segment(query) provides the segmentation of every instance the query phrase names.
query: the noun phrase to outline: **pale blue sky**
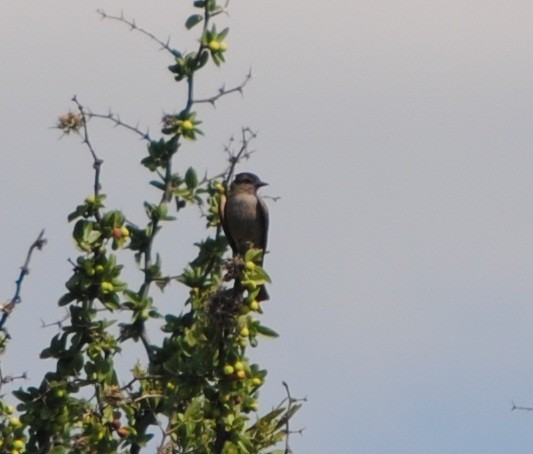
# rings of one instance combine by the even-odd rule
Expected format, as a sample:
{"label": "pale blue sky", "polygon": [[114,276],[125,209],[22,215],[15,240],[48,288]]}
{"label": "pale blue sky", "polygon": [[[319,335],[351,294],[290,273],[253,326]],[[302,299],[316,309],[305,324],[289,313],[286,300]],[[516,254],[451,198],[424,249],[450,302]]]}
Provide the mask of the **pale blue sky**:
{"label": "pale blue sky", "polygon": [[[511,402],[533,406],[533,239],[533,28],[533,3],[525,1],[330,1],[232,0],[231,7],[228,64],[199,78],[198,95],[212,95],[221,84],[238,85],[251,66],[255,75],[244,96],[225,97],[214,110],[207,106],[199,111],[207,137],[185,148],[176,165],[194,165],[214,173],[225,167],[222,144],[243,125],[259,130],[255,156],[241,169],[254,171],[271,184],[262,193],[282,199],[269,203],[272,221],[267,268],[274,281],[263,320],[282,335],[278,341],[264,341],[250,356],[271,372],[261,400],[264,411],[283,397],[282,379],[289,383],[293,393],[310,399],[294,421],[294,428],[307,427],[303,435],[290,439],[295,453],[438,453],[528,453],[533,445],[532,413],[510,412]],[[63,139],[50,127],[69,107],[72,94],[96,111],[114,110],[129,122],[148,126],[155,134],[162,112],[181,107],[184,93],[165,68],[172,61],[152,43],[117,23],[99,21],[96,8],[127,15],[181,49],[194,49],[194,35],[182,31],[189,1],[49,1],[4,2],[0,31],[1,80],[0,139],[2,151],[0,212],[4,213],[1,298],[8,299],[27,247],[43,226],[51,243],[35,259],[23,292],[24,302],[8,322],[13,341],[2,361],[2,372],[15,374],[25,369],[35,382],[49,364],[35,360],[54,330],[41,331],[40,317],[52,322],[63,314],[55,305],[70,271],[66,258],[75,256],[65,215],[91,191],[92,178],[89,155],[76,138]],[[152,176],[137,165],[145,146],[128,133],[97,122],[90,125],[93,142],[104,162],[102,179],[111,206],[127,210],[128,217],[142,219],[141,200],[153,196],[147,184]],[[157,248],[168,251],[163,264],[176,271],[192,257],[195,226],[203,224],[193,212],[162,234]],[[182,298],[183,290],[176,287],[164,301],[169,311]]]}

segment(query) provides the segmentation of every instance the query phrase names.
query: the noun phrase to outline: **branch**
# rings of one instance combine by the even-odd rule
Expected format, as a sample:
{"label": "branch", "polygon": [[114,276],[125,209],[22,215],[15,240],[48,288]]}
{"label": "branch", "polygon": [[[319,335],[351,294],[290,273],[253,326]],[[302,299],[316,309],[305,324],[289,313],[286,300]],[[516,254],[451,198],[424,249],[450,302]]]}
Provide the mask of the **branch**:
{"label": "branch", "polygon": [[[0,391],[4,384],[10,383],[16,380],[22,379],[26,380],[28,377],[27,378],[27,373],[25,372],[18,376],[9,376],[11,375],[4,376],[1,371],[1,368],[0,371]],[[0,397],[4,397],[2,396],[0,396]]]}
{"label": "branch", "polygon": [[101,114],[89,112],[87,114],[87,118],[99,118],[106,119],[112,121],[115,125],[115,127],[123,127],[135,133],[141,137],[141,139],[145,140],[149,142],[151,141],[150,134],[149,136],[149,131],[143,132],[136,126],[132,126],[128,124],[123,122],[120,118],[118,114],[113,114],[111,111],[107,114]]}
{"label": "branch", "polygon": [[516,406],[514,402],[512,402],[512,406],[511,411],[517,410],[526,411],[533,411],[533,407]]}
{"label": "branch", "polygon": [[243,95],[243,88],[248,84],[252,77],[251,69],[242,83],[237,86],[229,89],[226,89],[224,85],[220,88],[218,94],[208,98],[193,100],[193,104],[209,103],[215,108],[215,102],[223,96],[228,95],[232,93],[237,92]]}
{"label": "branch", "polygon": [[[285,419],[286,433],[284,454],[291,454],[292,452],[289,445],[289,435],[293,433],[297,433],[301,434],[304,429],[302,429],[295,431],[290,431],[289,421],[293,413],[293,403],[304,402],[308,400],[305,398],[298,399],[291,396],[290,391],[288,385],[284,380],[282,383],[285,388],[287,393],[287,398],[283,400],[287,402],[287,408],[284,416],[281,420]],[[297,407],[296,409],[294,411],[297,411]]]}
{"label": "branch", "polygon": [[[100,191],[101,187],[100,180],[100,175],[101,165],[103,164],[103,160],[99,159],[89,139],[87,124],[87,116],[82,105],[78,101],[76,95],[71,99],[76,105],[80,113],[82,122],[83,130],[83,143],[86,144],[92,156],[93,160],[93,169],[95,170],[94,185],[94,196],[98,198]],[[95,215],[95,219],[100,222],[101,219],[100,210],[96,208]]]}
{"label": "branch", "polygon": [[[292,453],[292,452],[289,445],[289,437],[290,431],[289,424],[290,418],[286,418],[286,428],[285,449],[284,454],[288,454]],[[288,385],[285,381],[281,381],[286,390],[288,400],[287,409],[287,414],[290,415],[292,406],[292,402],[293,402]]]}
{"label": "branch", "polygon": [[234,170],[237,164],[243,159],[248,159],[255,150],[249,150],[249,143],[257,137],[257,132],[253,132],[250,128],[246,127],[241,129],[241,147],[236,153],[232,150],[231,145],[233,138],[230,139],[230,144],[225,147],[225,151],[229,156],[228,160],[230,164],[226,171],[226,178],[224,183],[227,188],[233,176]]}
{"label": "branch", "polygon": [[7,319],[13,310],[15,305],[21,302],[21,295],[22,284],[25,277],[30,272],[29,267],[32,255],[34,249],[42,250],[47,241],[44,237],[44,228],[37,238],[32,244],[29,249],[24,263],[22,267],[18,278],[16,281],[16,290],[14,295],[10,301],[9,301],[0,308],[3,313],[0,322],[0,329],[2,329]]}
{"label": "branch", "polygon": [[123,13],[119,16],[108,15],[104,10],[98,8],[97,13],[100,15],[102,19],[106,19],[115,20],[119,22],[123,23],[129,26],[131,30],[139,31],[142,34],[148,37],[159,44],[161,46],[161,50],[165,50],[174,56],[174,51],[170,48],[169,43],[170,39],[169,37],[165,43],[153,34],[144,29],[137,26],[134,19],[129,20],[124,17]]}
{"label": "branch", "polygon": [[65,316],[60,320],[58,320],[54,322],[46,323],[41,317],[41,327],[44,328],[50,327],[56,325],[57,325],[58,329],[62,329],[63,327],[63,323],[68,320],[69,320],[71,316],[69,312],[67,312]]}

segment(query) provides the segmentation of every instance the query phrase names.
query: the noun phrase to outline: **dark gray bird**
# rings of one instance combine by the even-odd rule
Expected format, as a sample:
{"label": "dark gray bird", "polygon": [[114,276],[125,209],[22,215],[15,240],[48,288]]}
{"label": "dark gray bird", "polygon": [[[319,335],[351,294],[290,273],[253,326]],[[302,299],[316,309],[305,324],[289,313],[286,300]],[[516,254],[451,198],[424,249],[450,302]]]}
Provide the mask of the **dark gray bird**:
{"label": "dark gray bird", "polygon": [[[220,206],[220,215],[224,232],[232,249],[234,256],[244,256],[249,249],[256,248],[266,251],[269,220],[268,208],[264,202],[256,193],[259,188],[268,184],[260,180],[259,176],[246,172],[237,174],[229,189],[227,199],[223,197]],[[269,295],[262,285],[257,300],[261,301],[269,299]]]}

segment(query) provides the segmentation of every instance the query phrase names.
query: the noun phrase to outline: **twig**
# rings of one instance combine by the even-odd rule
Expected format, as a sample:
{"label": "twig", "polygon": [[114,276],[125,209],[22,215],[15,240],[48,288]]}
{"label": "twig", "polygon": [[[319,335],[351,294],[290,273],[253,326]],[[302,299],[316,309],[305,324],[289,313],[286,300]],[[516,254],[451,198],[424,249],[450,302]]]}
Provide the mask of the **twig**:
{"label": "twig", "polygon": [[[83,134],[83,143],[86,144],[92,156],[93,160],[93,169],[95,170],[94,185],[94,196],[98,198],[100,191],[101,187],[100,180],[100,175],[101,165],[103,164],[103,160],[99,159],[89,139],[87,124],[87,116],[82,105],[78,101],[76,95],[71,99],[76,105],[81,115],[84,133]],[[95,218],[97,221],[101,220],[100,210],[96,208],[95,213]]]}
{"label": "twig", "polygon": [[237,164],[243,159],[248,159],[255,150],[250,150],[249,147],[251,141],[257,137],[257,132],[253,132],[250,128],[246,127],[241,129],[241,147],[236,154],[231,148],[231,146],[226,146],[225,149],[226,152],[229,156],[228,160],[230,164],[226,172],[226,178],[224,183],[227,188],[233,176],[234,170]]}
{"label": "twig", "polygon": [[44,328],[50,327],[56,325],[58,326],[58,329],[62,329],[63,325],[63,323],[71,318],[71,316],[69,312],[67,312],[65,316],[60,320],[54,322],[46,323],[41,317],[41,327]]}
{"label": "twig", "polygon": [[22,267],[18,278],[16,281],[16,290],[14,295],[10,301],[9,301],[0,308],[3,313],[0,321],[0,329],[2,329],[8,317],[13,310],[15,305],[21,302],[21,294],[22,284],[25,277],[30,271],[29,266],[34,249],[42,250],[47,241],[44,237],[45,230],[43,229],[35,241],[31,245],[28,251],[25,262]]}
{"label": "twig", "polygon": [[533,411],[533,407],[516,406],[514,402],[512,402],[512,406],[511,411],[517,410],[526,411]]}
{"label": "twig", "polygon": [[26,380],[27,378],[27,373],[25,372],[18,376],[9,376],[11,375],[3,376],[3,375],[0,368],[0,391],[4,384],[10,383],[16,380],[22,379]]}
{"label": "twig", "polygon": [[135,133],[141,137],[141,139],[151,142],[151,138],[148,129],[146,132],[142,132],[137,126],[132,126],[128,124],[123,122],[120,118],[118,114],[113,114],[111,111],[107,114],[100,114],[91,112],[87,112],[87,116],[90,120],[90,118],[98,118],[110,120],[114,123],[116,127],[120,126],[125,128]]}
{"label": "twig", "polygon": [[[293,453],[292,452],[289,445],[289,436],[290,432],[289,423],[290,418],[288,416],[286,419],[286,430],[285,445],[285,449],[284,453],[287,454]],[[286,390],[287,394],[288,401],[287,406],[287,415],[290,415],[291,413],[292,404],[293,400],[290,394],[290,391],[288,385],[285,381],[281,381]]]}
{"label": "twig", "polygon": [[165,43],[153,34],[144,29],[137,26],[134,19],[128,21],[124,16],[122,12],[120,16],[115,16],[107,14],[104,10],[98,8],[97,12],[101,17],[102,19],[106,19],[115,20],[123,23],[129,26],[131,30],[139,31],[142,34],[148,37],[159,44],[161,46],[161,50],[165,50],[174,56],[174,51],[170,47],[169,43],[170,39],[169,37]]}
{"label": "twig", "polygon": [[230,94],[236,92],[243,94],[243,88],[248,84],[252,77],[251,69],[242,83],[230,89],[226,89],[224,85],[219,89],[217,94],[209,98],[200,99],[196,100],[193,100],[193,104],[210,103],[215,108],[215,102],[222,97]]}

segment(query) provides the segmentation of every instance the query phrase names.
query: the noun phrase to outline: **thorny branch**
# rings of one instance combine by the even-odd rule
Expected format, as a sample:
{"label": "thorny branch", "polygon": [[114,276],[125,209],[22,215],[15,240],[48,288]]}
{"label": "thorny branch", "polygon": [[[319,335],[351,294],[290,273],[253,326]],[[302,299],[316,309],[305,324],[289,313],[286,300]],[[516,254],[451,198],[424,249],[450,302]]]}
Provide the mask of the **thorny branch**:
{"label": "thorny branch", "polygon": [[286,390],[287,396],[286,400],[287,402],[287,407],[285,419],[286,432],[285,443],[285,447],[284,454],[291,454],[292,452],[289,445],[289,437],[291,433],[302,433],[303,429],[296,431],[290,431],[289,423],[290,417],[291,419],[293,409],[292,405],[297,402],[306,401],[306,398],[300,399],[293,398],[290,393],[288,384],[283,380],[282,383]]}
{"label": "thorny branch", "polygon": [[[93,167],[95,171],[94,182],[94,196],[98,198],[100,191],[101,187],[100,180],[100,175],[101,165],[103,164],[103,160],[99,159],[89,139],[87,124],[87,116],[83,107],[78,100],[75,95],[72,100],[76,105],[80,113],[83,127],[83,142],[88,148],[92,156],[93,160]],[[97,221],[101,220],[100,210],[98,208],[95,212],[95,217]]]}
{"label": "thorny branch", "polygon": [[169,37],[165,43],[153,34],[144,29],[137,26],[134,19],[129,20],[124,17],[123,13],[119,16],[115,16],[107,14],[104,10],[98,8],[97,12],[101,17],[102,19],[106,19],[115,20],[123,23],[129,26],[131,30],[135,30],[148,37],[159,44],[161,46],[161,50],[167,50],[172,56],[174,53],[170,46],[170,39]]}
{"label": "thorny branch", "polygon": [[4,384],[10,383],[16,380],[22,379],[26,380],[28,377],[27,378],[27,373],[25,372],[18,376],[12,376],[8,375],[4,376],[0,369],[0,391]]}
{"label": "thorny branch", "polygon": [[517,410],[526,411],[533,411],[533,407],[518,406],[513,402],[512,401],[512,406],[511,411]]}
{"label": "thorny branch", "polygon": [[197,100],[193,100],[193,104],[209,103],[213,106],[215,106],[216,101],[222,97],[229,94],[236,92],[243,94],[243,89],[249,82],[252,78],[252,74],[251,69],[246,76],[243,82],[237,86],[229,89],[226,89],[224,84],[219,90],[217,94],[211,97]]}
{"label": "thorny branch", "polygon": [[145,133],[141,131],[138,126],[133,126],[123,122],[118,114],[115,114],[111,112],[107,114],[100,114],[91,112],[87,112],[86,116],[90,119],[91,118],[98,118],[105,119],[109,120],[115,124],[115,127],[123,127],[139,135],[141,139],[150,142],[151,138],[148,129]]}
{"label": "thorny branch", "polygon": [[30,271],[29,267],[33,251],[36,249],[41,250],[47,241],[44,237],[45,230],[43,229],[35,241],[31,245],[28,251],[25,262],[22,267],[18,278],[16,281],[16,290],[14,295],[11,300],[4,304],[0,309],[3,313],[0,322],[0,330],[4,329],[3,327],[7,319],[13,310],[15,305],[21,302],[21,294],[22,284],[25,277]]}
{"label": "thorny branch", "polygon": [[235,152],[231,145],[233,138],[230,139],[230,143],[226,146],[224,151],[228,154],[228,160],[230,164],[225,172],[226,177],[224,183],[227,188],[233,176],[236,165],[244,159],[249,159],[250,155],[256,150],[250,150],[249,146],[251,141],[257,138],[257,132],[252,131],[250,128],[246,127],[241,129],[241,147]]}

